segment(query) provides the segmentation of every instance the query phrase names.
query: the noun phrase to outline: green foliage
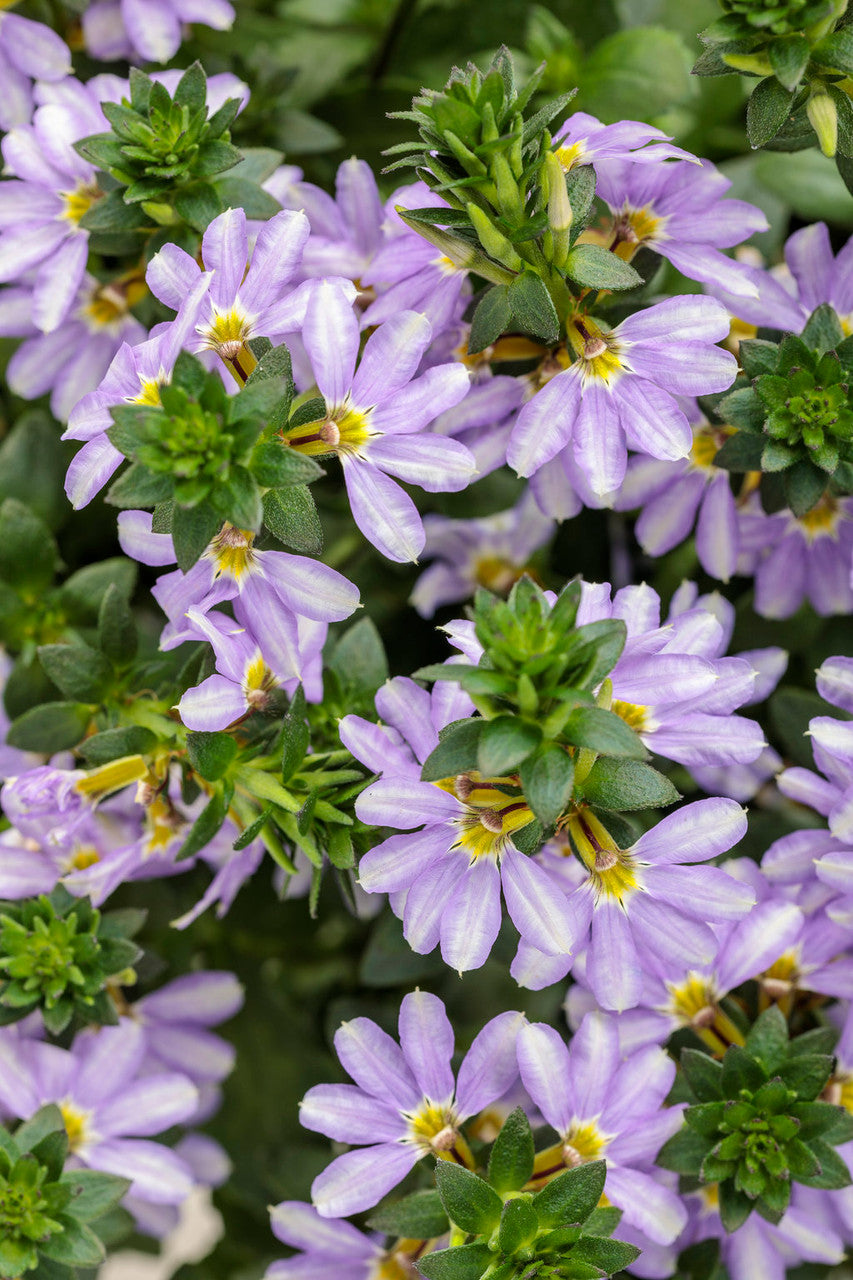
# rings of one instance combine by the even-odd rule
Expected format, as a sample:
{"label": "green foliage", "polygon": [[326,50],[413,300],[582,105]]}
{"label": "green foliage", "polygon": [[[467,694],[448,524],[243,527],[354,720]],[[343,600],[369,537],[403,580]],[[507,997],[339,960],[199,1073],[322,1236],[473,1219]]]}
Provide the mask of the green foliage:
{"label": "green foliage", "polygon": [[126,971],[142,955],[139,947],[131,940],[142,919],[115,912],[102,916],[87,900],[74,898],[59,885],[49,895],[16,903],[3,903],[0,912],[0,1023],[9,1024],[40,1008],[47,1030],[55,1036],[63,1032],[75,1016],[84,1024],[118,1024],[117,1010],[106,988],[109,980]]}
{"label": "green foliage", "polygon": [[682,1053],[682,1069],[695,1103],[684,1112],[685,1127],[662,1147],[657,1163],[683,1175],[719,1185],[721,1218],[727,1231],[735,1231],[755,1208],[769,1221],[778,1223],[788,1206],[793,1181],[827,1189],[850,1185],[850,1174],[831,1144],[845,1141],[848,1128],[843,1108],[816,1100],[831,1076],[834,1059],[820,1052],[797,1052],[797,1040],[790,1041],[787,1021],[777,1006],[771,1006],[753,1023],[744,1046],[730,1045],[720,1065],[693,1050]]}
{"label": "green foliage", "polygon": [[440,1159],[436,1166],[436,1183],[443,1210],[463,1237],[449,1247],[428,1253],[418,1260],[416,1269],[429,1280],[478,1280],[482,1277],[499,1277],[503,1280],[521,1280],[525,1276],[550,1275],[576,1280],[612,1275],[631,1263],[640,1253],[635,1247],[608,1238],[620,1215],[605,1221],[596,1209],[605,1185],[605,1163],[596,1161],[559,1174],[535,1194],[522,1189],[532,1169],[533,1141],[529,1123],[520,1107],[506,1120],[491,1150],[488,1181],[464,1167]]}
{"label": "green foliage", "polygon": [[17,1280],[29,1273],[73,1280],[78,1268],[96,1268],[107,1255],[99,1233],[100,1221],[117,1205],[130,1185],[126,1179],[102,1173],[64,1168],[69,1147],[61,1112],[56,1106],[44,1107],[14,1134],[0,1128],[0,1274],[7,1280]]}

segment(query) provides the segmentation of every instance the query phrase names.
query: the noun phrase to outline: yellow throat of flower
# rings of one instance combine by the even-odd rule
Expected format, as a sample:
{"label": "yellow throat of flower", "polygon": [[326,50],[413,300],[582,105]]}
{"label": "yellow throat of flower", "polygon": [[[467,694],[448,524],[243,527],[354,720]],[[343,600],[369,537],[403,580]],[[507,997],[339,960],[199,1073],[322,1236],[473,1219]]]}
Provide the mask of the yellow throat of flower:
{"label": "yellow throat of flower", "polygon": [[610,335],[606,335],[598,325],[588,316],[575,316],[568,328],[568,340],[578,360],[582,362],[582,373],[585,381],[596,380],[608,383],[618,377],[623,370],[624,366],[619,353],[619,343]]}
{"label": "yellow throat of flower", "polygon": [[65,1127],[68,1139],[70,1152],[75,1153],[83,1147],[89,1138],[89,1124],[91,1117],[91,1113],[79,1108],[69,1100],[64,1100],[59,1107]]}
{"label": "yellow throat of flower", "polygon": [[630,852],[620,848],[603,825],[586,807],[574,810],[567,823],[567,828],[578,853],[590,874],[596,902],[603,897],[613,898],[623,905],[640,886],[637,861]]}
{"label": "yellow throat of flower", "polygon": [[72,191],[61,193],[65,206],[61,217],[76,226],[97,200],[101,198],[103,194],[95,183],[81,183]]}
{"label": "yellow throat of flower", "polygon": [[797,522],[805,534],[807,540],[811,543],[822,537],[835,537],[841,518],[839,500],[830,495],[825,495],[813,508],[804,515],[797,518]]}
{"label": "yellow throat of flower", "polygon": [[708,471],[716,470],[713,464],[715,456],[726,440],[733,435],[735,429],[729,426],[713,426],[707,424],[694,429],[694,436],[690,454],[690,461],[693,467],[699,470]]}
{"label": "yellow throat of flower", "polygon": [[453,847],[464,851],[473,862],[485,857],[499,857],[510,842],[513,833],[528,825],[533,819],[533,814],[523,797],[510,797],[493,785],[499,779],[481,779],[475,774],[463,774],[436,784],[462,801],[467,811],[455,820],[459,833]]}
{"label": "yellow throat of flower", "polygon": [[253,549],[254,533],[226,523],[210,544],[204,555],[214,562],[216,578],[223,575],[239,582],[243,576],[251,573],[255,565],[255,557]]}
{"label": "yellow throat of flower", "polygon": [[370,428],[370,410],[360,410],[347,403],[333,410],[325,419],[318,419],[295,428],[283,436],[284,441],[298,451],[310,456],[359,454],[370,438],[375,434]]}

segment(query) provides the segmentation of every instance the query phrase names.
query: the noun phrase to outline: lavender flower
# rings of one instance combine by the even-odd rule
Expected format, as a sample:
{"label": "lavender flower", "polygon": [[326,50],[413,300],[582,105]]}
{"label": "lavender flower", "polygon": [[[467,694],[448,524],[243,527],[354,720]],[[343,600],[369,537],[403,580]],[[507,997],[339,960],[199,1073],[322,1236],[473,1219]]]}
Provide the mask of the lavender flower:
{"label": "lavender flower", "polygon": [[110,443],[106,433],[112,425],[111,408],[124,403],[159,404],[159,387],[169,382],[177,359],[194,322],[200,300],[210,286],[210,276],[202,276],[195,283],[185,298],[173,323],[162,327],[161,332],[136,346],[125,343],[118,350],[98,387],[78,400],[68,416],[68,426],[62,438],[85,441],[70,465],[66,478],[66,493],[76,510],[87,505],[106,483],[124,460],[124,456]]}
{"label": "lavender flower", "polygon": [[265,1274],[264,1280],[308,1280],[333,1275],[336,1280],[375,1280],[384,1275],[407,1274],[409,1257],[403,1244],[391,1253],[383,1248],[378,1237],[362,1232],[348,1222],[323,1218],[312,1205],[286,1200],[270,1209],[272,1231],[277,1238],[299,1252],[293,1257],[272,1263]]}
{"label": "lavender flower", "polygon": [[331,281],[321,281],[312,287],[301,335],[319,388],[326,402],[326,416],[292,429],[284,436],[291,446],[310,455],[338,454],[354,518],[361,531],[386,558],[402,563],[417,559],[424,545],[423,525],[415,505],[392,476],[434,492],[461,491],[471,482],[476,470],[472,455],[458,441],[425,433],[424,428],[442,411],[461,401],[470,385],[466,368],[458,364],[440,365],[414,377],[433,333],[425,316],[405,310],[378,327],[367,341],[356,369],[360,340],[359,324],[345,294]]}
{"label": "lavender flower", "polygon": [[635,121],[626,121],[605,125],[588,113],[575,112],[558,128],[554,136],[554,149],[565,171],[586,164],[598,165],[603,160],[618,160],[643,165],[654,165],[669,159],[679,159],[699,163],[690,153],[671,145],[672,138],[655,127]]}
{"label": "lavender flower", "polygon": [[78,400],[96,387],[107,371],[114,356],[123,343],[139,343],[145,336],[145,330],[129,310],[142,295],[144,287],[133,272],[128,277],[105,285],[86,273],[64,322],[50,333],[41,333],[33,323],[34,295],[32,287],[18,286],[0,291],[0,335],[24,338],[13,354],[6,370],[7,381],[14,393],[29,401],[50,393],[51,412],[61,421],[67,420]]}
{"label": "lavender flower", "polygon": [[6,1032],[0,1033],[0,1103],[11,1116],[27,1119],[46,1103],[56,1103],[63,1114],[72,1154],[84,1166],[132,1179],[131,1195],[156,1204],[179,1204],[192,1188],[193,1178],[186,1164],[170,1148],[149,1139],[192,1115],[197,1105],[197,1091],[185,1075],[174,1073],[139,1074],[145,1053],[145,1032],[127,1020],[119,1026],[80,1033],[69,1051],[50,1044],[23,1040]]}
{"label": "lavender flower", "polygon": [[574,362],[554,377],[520,410],[506,459],[520,475],[528,476],[570,447],[596,495],[615,491],[624,480],[628,447],[669,462],[688,456],[692,445],[691,425],[674,396],[694,396],[727,389],[736,373],[735,357],[713,345],[728,334],[727,312],[710,299],[681,296],[651,306],[626,319],[609,333],[591,317],[575,318],[568,334]]}
{"label": "lavender flower", "polygon": [[428,515],[424,521],[426,539],[423,556],[436,560],[418,579],[410,600],[421,616],[431,617],[440,605],[471,598],[479,585],[499,593],[506,593],[528,568],[530,557],[551,538],[554,532],[554,522],[542,515],[531,495],[525,494],[514,508],[489,517],[467,520],[453,520],[437,515]]}
{"label": "lavender flower", "polygon": [[538,1152],[531,1181],[541,1183],[564,1167],[572,1168],[591,1160],[605,1159],[607,1164],[606,1197],[624,1212],[624,1220],[660,1244],[671,1244],[686,1225],[686,1213],[677,1195],[653,1174],[655,1156],[665,1141],[682,1126],[682,1107],[663,1107],[675,1076],[675,1063],[662,1049],[652,1045],[626,1057],[621,1053],[615,1020],[598,1012],[585,1015],[568,1048],[558,1032],[543,1023],[526,1024],[518,1035],[518,1059],[522,1082],[545,1120],[558,1134],[559,1142]]}
{"label": "lavender flower", "polygon": [[727,289],[732,295],[751,297],[758,291],[741,264],[719,251],[737,245],[753,233],[767,229],[767,219],[761,210],[745,201],[721,198],[732,184],[709,161],[638,165],[633,155],[628,159],[602,159],[595,162],[597,179],[596,194],[608,203],[615,222],[609,247],[620,256],[630,259],[640,247],[649,247],[689,278]]}
{"label": "lavender flower", "polygon": [[438,744],[440,730],[450,723],[474,714],[473,704],[467,694],[451,682],[437,682],[430,693],[407,677],[396,677],[387,681],[378,691],[375,698],[376,709],[384,723],[378,725],[351,713],[340,720],[339,729],[341,741],[353,755],[373,773],[399,778],[408,777],[419,782],[422,764]]}
{"label": "lavender flower", "polygon": [[739,517],[740,556],[736,572],[755,576],[755,610],[762,616],[775,619],[791,617],[806,599],[820,616],[853,612],[853,592],[850,581],[850,566],[853,555],[853,500],[826,495],[801,518],[786,510],[767,516],[756,496],[742,507]]}
{"label": "lavender flower", "polygon": [[705,422],[693,403],[687,411],[693,428],[693,442],[688,457],[670,462],[639,456],[630,458],[623,483],[614,502],[616,510],[642,509],[635,526],[636,537],[645,552],[654,557],[663,555],[685,541],[696,526],[696,552],[702,568],[714,578],[727,583],[736,570],[740,546],[740,525],[729,472],[715,466],[712,460],[732,430]]}
{"label": "lavender flower", "polygon": [[83,33],[87,49],[95,58],[110,61],[135,57],[144,61],[167,62],[176,54],[183,37],[183,25],[197,22],[218,30],[227,30],[232,25],[235,15],[233,5],[226,0],[96,0],[89,4],[82,16]]}
{"label": "lavender flower", "polygon": [[357,1018],[341,1025],[334,1038],[338,1058],[356,1084],[318,1085],[308,1091],[300,1107],[301,1124],[330,1138],[363,1147],[336,1158],[312,1185],[312,1199],[322,1218],[343,1216],[371,1207],[428,1154],[472,1165],[470,1151],[460,1130],[465,1121],[502,1096],[517,1079],[516,1040],[524,1015],[506,1011],[490,1021],[479,1033],[461,1062],[455,1081],[450,1065],[455,1037],[441,1001],[429,993],[417,991],[404,997],[399,1016],[399,1045],[368,1018]]}
{"label": "lavender flower", "polygon": [[234,975],[224,971],[207,970],[180,976],[130,1005],[130,1017],[144,1029],[146,1044],[146,1064],[149,1069],[180,1071],[197,1085],[221,1081],[230,1073],[234,1065],[235,1051],[231,1044],[208,1029],[232,1017],[243,1007],[243,988]]}
{"label": "lavender flower", "polygon": [[390,892],[392,909],[403,919],[405,937],[414,950],[424,955],[440,944],[443,959],[459,972],[482,967],[491,951],[502,921],[501,893],[518,932],[532,946],[549,955],[570,953],[578,933],[577,918],[564,894],[554,892],[554,883],[535,861],[521,853],[512,842],[512,834],[534,820],[525,800],[508,797],[489,780],[456,779],[451,790],[404,775],[385,776],[365,789],[356,801],[356,812],[363,822],[404,830],[367,851],[359,865],[359,882],[366,893]]}
{"label": "lavender flower", "polygon": [[305,277],[316,278],[335,276],[348,278],[359,285],[383,239],[384,211],[372,171],[364,161],[351,157],[339,166],[336,176],[334,197],[314,184],[301,181],[301,173],[297,170],[295,179],[281,186],[276,185],[276,194],[285,208],[305,213],[310,224],[311,234],[303,252],[301,271]]}
{"label": "lavender flower", "polygon": [[59,35],[47,26],[10,12],[0,12],[0,76],[3,86],[3,93],[0,97],[0,128],[7,131],[30,122],[34,108],[32,80],[57,81],[73,72],[70,50]]}

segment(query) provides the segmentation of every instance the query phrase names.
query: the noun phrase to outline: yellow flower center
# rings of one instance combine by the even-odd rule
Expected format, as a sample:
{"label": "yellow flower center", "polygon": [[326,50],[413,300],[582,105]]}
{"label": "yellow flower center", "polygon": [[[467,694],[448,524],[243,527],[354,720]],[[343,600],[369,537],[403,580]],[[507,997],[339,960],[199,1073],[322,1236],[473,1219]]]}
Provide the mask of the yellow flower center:
{"label": "yellow flower center", "polygon": [[610,710],[621,718],[627,724],[637,732],[643,732],[648,726],[648,708],[642,705],[623,701],[617,699],[612,702]]}
{"label": "yellow flower center", "polygon": [[271,670],[265,664],[262,655],[258,654],[245,671],[244,682],[244,692],[250,707],[260,710],[268,706],[273,689],[277,686],[278,682]]}
{"label": "yellow flower center", "polygon": [[96,849],[92,846],[81,846],[76,850],[69,863],[69,870],[84,870],[100,861],[100,855]]}
{"label": "yellow flower center", "polygon": [[795,951],[788,951],[778,958],[763,974],[761,980],[762,985],[767,995],[776,1000],[780,999],[790,994],[793,989],[797,986],[799,978],[799,954]]}
{"label": "yellow flower center", "polygon": [[83,317],[93,329],[114,328],[128,315],[131,308],[139,302],[148,291],[144,278],[139,272],[129,272],[107,283],[98,285],[92,290],[89,300],[82,309]]}
{"label": "yellow flower center", "polygon": [[837,528],[840,522],[841,516],[838,500],[829,495],[825,495],[813,508],[804,515],[797,518],[797,522],[805,533],[807,541],[813,542],[821,537],[836,536]]}
{"label": "yellow flower center", "polygon": [[664,228],[669,218],[656,215],[650,205],[635,210],[627,206],[616,216],[613,227],[613,236],[610,246],[611,251],[624,260],[629,261],[643,245],[665,238]]}
{"label": "yellow flower center", "polygon": [[715,427],[708,424],[694,429],[694,438],[690,453],[690,463],[698,470],[715,471],[714,460],[717,453],[727,439],[734,434],[734,428],[727,426]]}
{"label": "yellow flower center", "polygon": [[[599,1129],[595,1122],[574,1120],[561,1141],[539,1151],[535,1156],[533,1173],[528,1186],[532,1189],[537,1189],[568,1168],[576,1168],[584,1163],[602,1158],[613,1136]],[[599,1203],[602,1207],[609,1202],[603,1195]]]}
{"label": "yellow flower center", "polygon": [[296,428],[284,435],[285,442],[300,452],[310,456],[360,454],[364,446],[374,434],[369,425],[370,410],[358,410],[346,402],[324,419],[316,420]]}
{"label": "yellow flower center", "polygon": [[602,823],[588,809],[573,811],[567,824],[573,843],[589,872],[596,904],[604,897],[616,899],[622,906],[640,886],[638,873],[639,865],[630,851],[620,849]]}
{"label": "yellow flower center", "polygon": [[533,820],[533,814],[523,798],[514,799],[488,784],[496,780],[474,781],[466,774],[459,778],[446,780],[438,785],[454,794],[466,804],[466,812],[454,820],[460,832],[453,847],[464,850],[473,862],[483,857],[499,857],[510,842],[512,834],[526,826]]}
{"label": "yellow flower center", "polygon": [[167,852],[172,843],[179,837],[186,824],[186,820],[177,810],[165,792],[157,791],[146,805],[147,838],[144,846],[143,857],[159,856]]}
{"label": "yellow flower center", "polygon": [[[379,1259],[372,1264],[367,1280],[412,1280],[416,1280],[418,1273],[414,1270],[411,1260],[411,1251],[407,1251],[398,1247],[393,1254],[389,1254]],[[409,1242],[417,1247],[422,1242]],[[404,1241],[400,1243],[404,1246],[408,1242]]]}
{"label": "yellow flower center", "polygon": [[224,575],[239,582],[242,576],[252,572],[255,565],[255,557],[253,549],[254,535],[251,531],[243,530],[226,523],[213,540],[205,553],[205,557],[212,560],[215,566],[215,577]]}
{"label": "yellow flower center", "polygon": [[707,976],[691,971],[683,984],[666,983],[671,997],[670,1005],[672,1012],[685,1024],[696,1027],[708,1025],[713,1019],[717,996],[713,983]]}
{"label": "yellow flower center", "polygon": [[571,323],[568,329],[568,338],[575,354],[582,363],[582,375],[585,382],[594,379],[607,383],[620,375],[624,367],[619,352],[619,343],[610,335],[606,335],[595,322],[588,317],[576,317]]}
{"label": "yellow flower center", "polygon": [[60,216],[76,226],[92,206],[103,194],[96,184],[89,184],[80,182],[74,191],[60,193],[66,206]]}
{"label": "yellow flower center", "polygon": [[582,141],[578,141],[573,143],[555,148],[554,152],[564,172],[568,174],[573,167],[580,162],[586,153],[586,147]]}
{"label": "yellow flower center", "polygon": [[59,1104],[68,1139],[70,1152],[75,1153],[85,1144],[89,1137],[89,1123],[92,1113],[82,1110],[67,1100]]}
{"label": "yellow flower center", "polygon": [[165,372],[161,371],[162,376],[155,380],[145,380],[140,377],[140,391],[138,395],[132,398],[132,403],[153,407],[157,407],[161,404],[160,391],[160,385],[168,380]]}
{"label": "yellow flower center", "polygon": [[474,574],[477,583],[496,594],[504,595],[508,593],[512,587],[525,573],[529,571],[527,567],[519,567],[502,558],[495,556],[485,556],[477,560],[475,565]]}

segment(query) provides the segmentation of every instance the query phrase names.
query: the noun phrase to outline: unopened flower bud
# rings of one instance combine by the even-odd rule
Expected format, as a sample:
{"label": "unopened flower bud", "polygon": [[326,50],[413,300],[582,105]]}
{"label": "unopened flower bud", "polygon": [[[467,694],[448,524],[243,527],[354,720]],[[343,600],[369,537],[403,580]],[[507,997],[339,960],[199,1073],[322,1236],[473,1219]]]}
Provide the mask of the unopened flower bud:
{"label": "unopened flower bud", "polygon": [[836,104],[825,90],[818,90],[812,92],[807,104],[807,112],[808,118],[817,136],[821,150],[826,157],[831,158],[835,156],[837,147],[838,122]]}
{"label": "unopened flower bud", "polygon": [[520,271],[523,267],[523,262],[508,239],[494,226],[485,212],[473,203],[468,203],[467,210],[481,243],[487,254],[511,270]]}

